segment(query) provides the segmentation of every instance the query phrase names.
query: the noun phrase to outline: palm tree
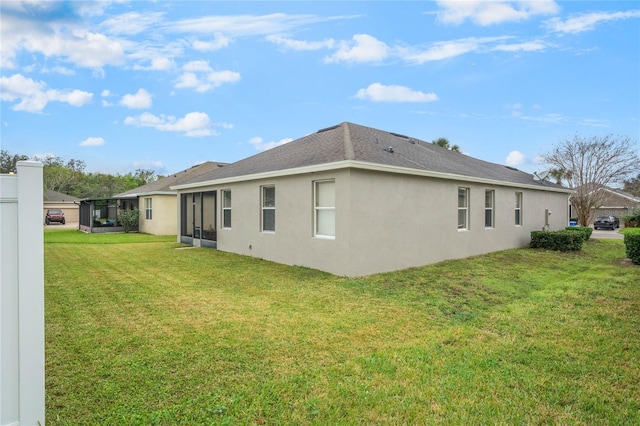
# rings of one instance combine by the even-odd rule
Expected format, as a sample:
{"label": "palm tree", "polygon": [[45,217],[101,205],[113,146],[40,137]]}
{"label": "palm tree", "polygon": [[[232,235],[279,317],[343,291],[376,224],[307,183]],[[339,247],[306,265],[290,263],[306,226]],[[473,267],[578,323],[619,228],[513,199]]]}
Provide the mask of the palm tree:
{"label": "palm tree", "polygon": [[451,145],[447,138],[443,138],[445,137],[441,137],[431,142],[433,143],[431,144],[437,145],[443,148],[450,150],[454,152],[461,152],[459,146],[457,145]]}

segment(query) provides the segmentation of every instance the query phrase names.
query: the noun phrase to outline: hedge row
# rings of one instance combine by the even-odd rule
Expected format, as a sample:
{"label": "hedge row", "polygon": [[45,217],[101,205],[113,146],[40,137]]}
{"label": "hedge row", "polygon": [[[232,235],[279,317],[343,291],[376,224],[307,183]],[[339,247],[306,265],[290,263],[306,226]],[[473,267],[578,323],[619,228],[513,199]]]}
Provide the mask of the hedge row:
{"label": "hedge row", "polygon": [[629,259],[634,263],[640,265],[640,229],[628,229],[624,234],[624,241],[626,250],[626,254]]}
{"label": "hedge row", "polygon": [[591,237],[593,230],[591,227],[571,226],[565,228],[565,230],[573,232],[579,232],[583,234],[583,240],[586,241]]}
{"label": "hedge row", "polygon": [[542,248],[561,251],[576,251],[581,250],[583,242],[585,241],[584,232],[580,232],[563,230],[561,231],[532,231],[530,247],[533,248]]}

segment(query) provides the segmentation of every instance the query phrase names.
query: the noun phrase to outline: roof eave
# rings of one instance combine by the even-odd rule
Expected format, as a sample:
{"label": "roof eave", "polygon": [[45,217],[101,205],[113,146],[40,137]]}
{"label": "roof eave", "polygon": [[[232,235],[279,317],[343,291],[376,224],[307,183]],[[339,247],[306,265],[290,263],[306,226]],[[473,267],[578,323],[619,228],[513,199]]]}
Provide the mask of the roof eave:
{"label": "roof eave", "polygon": [[531,184],[525,184],[499,180],[474,177],[470,176],[402,167],[351,160],[339,161],[295,168],[231,177],[198,182],[180,185],[172,186],[170,188],[177,191],[195,189],[208,186],[221,185],[232,183],[302,174],[322,172],[326,171],[350,168],[400,174],[419,176],[461,181],[530,189],[564,193],[571,193],[575,191],[567,188],[557,188]]}

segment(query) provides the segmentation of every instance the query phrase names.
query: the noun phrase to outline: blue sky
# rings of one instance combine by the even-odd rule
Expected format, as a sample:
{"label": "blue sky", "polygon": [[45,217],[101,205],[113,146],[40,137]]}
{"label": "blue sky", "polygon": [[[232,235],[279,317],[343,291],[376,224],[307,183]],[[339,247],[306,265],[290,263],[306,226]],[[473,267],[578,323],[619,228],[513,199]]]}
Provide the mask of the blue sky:
{"label": "blue sky", "polygon": [[536,156],[577,133],[584,136],[616,134],[640,141],[640,3],[636,1],[395,1],[319,2],[109,1],[1,1],[0,143],[3,150],[33,156],[52,155],[85,161],[89,172],[126,173],[142,167],[162,174],[173,173],[207,160],[233,162],[345,120],[426,140],[446,137],[467,155],[531,172],[545,168],[536,162]]}

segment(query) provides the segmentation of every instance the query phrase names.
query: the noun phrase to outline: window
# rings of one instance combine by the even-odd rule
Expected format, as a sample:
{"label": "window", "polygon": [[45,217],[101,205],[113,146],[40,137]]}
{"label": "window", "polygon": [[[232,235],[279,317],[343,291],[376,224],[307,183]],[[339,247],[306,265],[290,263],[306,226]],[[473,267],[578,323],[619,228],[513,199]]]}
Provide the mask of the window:
{"label": "window", "polygon": [[335,236],[335,180],[314,181],[314,236],[334,238]]}
{"label": "window", "polygon": [[469,209],[468,205],[469,193],[469,188],[458,187],[458,230],[465,230],[469,228],[468,218],[469,216]]}
{"label": "window", "polygon": [[231,228],[231,190],[223,190],[222,193],[222,228],[227,228],[227,229]]}
{"label": "window", "polygon": [[515,195],[515,225],[517,226],[521,226],[522,224],[522,199],[523,195],[522,192],[516,192]]}
{"label": "window", "polygon": [[152,198],[145,198],[145,216],[146,220],[152,220]]}
{"label": "window", "polygon": [[262,186],[262,232],[275,232],[275,186]]}
{"label": "window", "polygon": [[494,228],[494,205],[495,191],[491,190],[485,190],[485,228]]}

